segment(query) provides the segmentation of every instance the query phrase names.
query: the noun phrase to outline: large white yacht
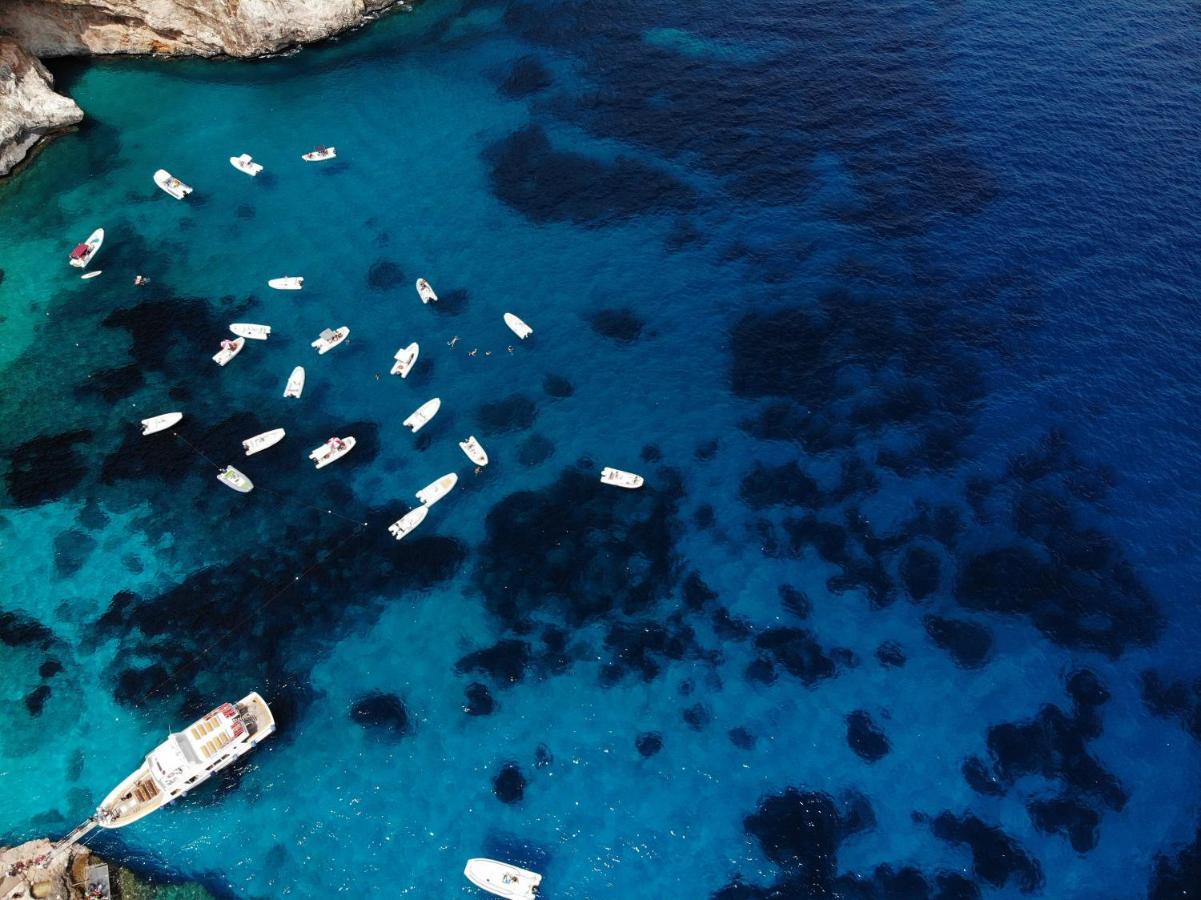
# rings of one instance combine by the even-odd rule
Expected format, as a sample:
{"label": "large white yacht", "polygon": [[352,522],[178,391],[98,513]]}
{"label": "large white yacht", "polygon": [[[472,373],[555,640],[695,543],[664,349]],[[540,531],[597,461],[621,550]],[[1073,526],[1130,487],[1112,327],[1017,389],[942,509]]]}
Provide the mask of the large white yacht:
{"label": "large white yacht", "polygon": [[96,810],[95,822],[104,828],[116,828],[131,824],[187,792],[254,748],[258,743],[275,731],[275,722],[269,707],[257,692],[252,692],[236,704],[224,703],[183,731],[169,735],[165,741],[148,754],[142,765],[111,792]]}

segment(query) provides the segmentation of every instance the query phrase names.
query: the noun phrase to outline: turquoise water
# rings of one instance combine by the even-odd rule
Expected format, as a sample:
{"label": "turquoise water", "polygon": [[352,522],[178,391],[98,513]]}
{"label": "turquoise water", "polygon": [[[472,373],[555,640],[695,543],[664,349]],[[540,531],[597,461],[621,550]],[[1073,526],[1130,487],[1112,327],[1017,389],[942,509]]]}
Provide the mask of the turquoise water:
{"label": "turquoise water", "polygon": [[[0,837],[66,833],[161,737],[217,703],[257,688],[277,710],[281,731],[234,773],[96,846],[158,875],[197,878],[228,896],[472,895],[460,872],[468,856],[498,856],[542,870],[548,896],[1173,897],[1173,860],[1198,829],[1196,530],[1195,250],[1197,98],[1185,12],[1113,4],[1086,17],[1034,7],[742,3],[431,2],[334,42],[261,62],[112,60],[59,64],[60,83],[89,114],[86,123],[0,189],[0,409],[5,420],[0,690],[11,706],[0,734]],[[401,545],[385,533],[423,485],[451,470],[462,480]],[[220,370],[208,360],[232,320],[271,323],[274,333]],[[102,225],[108,236],[86,283],[64,264],[71,245]],[[316,473],[304,456],[332,433],[359,438],[350,457]],[[603,464],[644,473],[648,487],[628,494],[595,483]],[[180,436],[140,440],[138,419],[180,408]],[[275,426],[289,430],[284,443],[241,463],[240,440]],[[246,497],[219,487],[215,467],[233,461],[257,483]],[[417,339],[422,359],[407,381],[388,376],[393,352]],[[350,343],[320,357],[307,345],[323,327],[350,326]],[[151,184],[161,166],[196,187],[181,204]],[[400,420],[435,395],[443,410],[417,437]],[[455,444],[476,433],[493,461],[477,475]],[[519,800],[493,782],[511,762],[526,781]],[[319,143],[337,145],[338,161],[307,165],[298,156]],[[471,683],[486,685],[493,712],[467,715]],[[280,397],[295,364],[309,376],[300,402]],[[252,180],[226,162],[245,151],[267,168]],[[302,293],[271,292],[267,278],[303,274]],[[502,324],[512,310],[536,331],[522,344]],[[442,300],[423,307],[412,288],[421,275]],[[397,705],[355,706],[377,692],[396,695]],[[635,741],[653,732],[662,750],[644,756]]]}

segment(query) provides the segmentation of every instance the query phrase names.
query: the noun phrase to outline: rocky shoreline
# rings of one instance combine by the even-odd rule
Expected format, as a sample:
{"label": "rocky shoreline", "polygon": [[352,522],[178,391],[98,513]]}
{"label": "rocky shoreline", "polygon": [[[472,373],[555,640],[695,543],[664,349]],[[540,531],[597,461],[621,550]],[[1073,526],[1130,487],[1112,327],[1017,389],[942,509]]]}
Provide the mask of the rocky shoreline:
{"label": "rocky shoreline", "polygon": [[[99,864],[107,867],[112,896],[121,900],[150,900],[159,895],[160,889],[142,880],[131,870],[107,862],[94,854],[85,846],[77,845],[60,854],[47,866],[40,865],[52,846],[48,839],[36,839],[11,848],[0,847],[0,899],[5,900],[32,900],[39,897],[48,900],[89,900],[87,889],[89,867]],[[174,898],[188,897],[192,900],[211,900],[212,895],[199,885],[172,885],[168,890]]]}
{"label": "rocky shoreline", "polygon": [[392,5],[406,5],[400,0],[242,0],[231,5],[223,0],[3,0],[0,4],[0,178],[10,173],[38,143],[77,124],[85,114],[74,101],[55,92],[53,78],[39,58],[95,54],[228,56],[246,58],[268,55],[329,37],[358,26]]}

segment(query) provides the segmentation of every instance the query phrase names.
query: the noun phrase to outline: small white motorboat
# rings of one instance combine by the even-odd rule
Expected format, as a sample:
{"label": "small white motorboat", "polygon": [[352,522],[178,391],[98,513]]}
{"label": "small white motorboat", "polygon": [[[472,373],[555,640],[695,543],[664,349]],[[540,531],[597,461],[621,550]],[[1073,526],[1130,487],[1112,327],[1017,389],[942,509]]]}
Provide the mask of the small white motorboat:
{"label": "small white motorboat", "polygon": [[276,444],[284,438],[286,433],[284,428],[277,428],[256,435],[242,442],[246,456],[251,456]]}
{"label": "small white motorboat", "polygon": [[311,346],[317,349],[319,354],[323,355],[341,343],[348,337],[350,330],[348,326],[343,326],[335,330],[327,329],[322,331],[317,339],[311,342]]}
{"label": "small white motorboat", "polygon": [[253,483],[246,475],[232,466],[228,466],[217,476],[218,480],[225,484],[232,489],[241,493],[249,493],[253,488]]}
{"label": "small white motorboat", "polygon": [[102,274],[102,270],[95,270],[95,271],[83,274],[79,277],[84,280],[88,280],[97,277]]}
{"label": "small white motorboat", "polygon": [[416,289],[423,304],[428,304],[429,302],[438,300],[437,296],[429,282],[422,278],[416,279]]}
{"label": "small white motorboat", "polygon": [[221,350],[211,358],[220,366],[224,366],[236,356],[241,351],[245,344],[246,340],[244,337],[239,337],[232,341],[225,339],[221,341]]}
{"label": "small white motorboat", "polygon": [[470,436],[466,441],[459,442],[459,446],[471,461],[478,466],[486,466],[489,461],[489,457],[478,441],[474,436]]}
{"label": "small white motorboat", "polygon": [[389,374],[395,375],[399,375],[402,379],[406,377],[419,357],[419,345],[416,341],[407,346],[397,351],[394,357],[395,362]]}
{"label": "small white motorboat", "polygon": [[345,438],[332,437],[309,454],[309,459],[314,460],[316,469],[320,469],[339,459],[348,453],[355,446],[356,440],[352,435]]}
{"label": "small white motorboat", "polygon": [[297,276],[288,276],[271,279],[267,282],[269,287],[278,290],[301,290],[303,287],[304,278]]}
{"label": "small white motorboat", "polygon": [[412,414],[403,421],[403,425],[410,428],[413,433],[416,433],[434,417],[440,408],[441,403],[440,398],[433,398],[422,405]]}
{"label": "small white motorboat", "polygon": [[511,313],[506,312],[503,317],[506,325],[517,335],[517,337],[523,340],[531,335],[533,331],[522,319]]}
{"label": "small white motorboat", "polygon": [[181,420],[183,416],[182,412],[172,412],[140,420],[143,427],[142,436],[153,434],[164,430],[176,424]]}
{"label": "small white motorboat", "polygon": [[250,323],[231,323],[229,327],[231,332],[240,337],[255,340],[266,340],[272,332],[271,326],[267,325]]}
{"label": "small white motorboat", "polygon": [[454,488],[458,480],[458,475],[454,473],[448,473],[428,485],[416,493],[417,499],[427,507],[435,504]]}
{"label": "small white motorboat", "polygon": [[320,161],[330,159],[336,157],[336,151],[334,147],[326,147],[319,145],[312,151],[302,155],[302,159],[306,161]]}
{"label": "small white motorboat", "polygon": [[[82,269],[86,268],[103,243],[105,232],[100,228],[94,231],[85,242],[77,245],[70,253],[69,264],[74,267]],[[100,274],[97,272],[90,275]]]}
{"label": "small white motorboat", "polygon": [[609,467],[603,467],[600,478],[603,483],[628,489],[638,489],[645,483],[643,477],[637,474]]}
{"label": "small white motorboat", "polygon": [[250,154],[241,154],[243,155],[229,158],[230,164],[236,169],[244,173],[253,177],[260,173],[264,168],[261,164],[254,162]]}
{"label": "small white motorboat", "polygon": [[467,861],[464,874],[469,881],[484,891],[509,900],[536,900],[542,879],[540,874],[501,862],[485,858],[474,858]]}
{"label": "small white motorboat", "polygon": [[423,504],[417,507],[389,526],[389,531],[397,541],[402,539],[422,522],[428,514],[429,507]]}
{"label": "small white motorboat", "polygon": [[165,170],[161,169],[156,171],[153,177],[155,184],[175,199],[182,200],[193,191],[192,187],[186,184]]}
{"label": "small white motorboat", "polygon": [[283,396],[285,398],[299,398],[303,390],[305,379],[305,373],[304,368],[300,366],[296,366],[289,377]]}

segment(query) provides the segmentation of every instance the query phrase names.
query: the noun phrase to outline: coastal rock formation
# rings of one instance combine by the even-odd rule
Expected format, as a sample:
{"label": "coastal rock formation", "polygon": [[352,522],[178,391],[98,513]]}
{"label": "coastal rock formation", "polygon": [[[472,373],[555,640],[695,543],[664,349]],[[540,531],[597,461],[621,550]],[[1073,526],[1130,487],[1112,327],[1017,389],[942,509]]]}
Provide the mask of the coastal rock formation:
{"label": "coastal rock formation", "polygon": [[321,39],[361,23],[364,18],[392,4],[393,0],[152,0],[6,0],[0,7],[0,31],[6,31],[33,54],[42,57],[95,54],[155,54],[250,57],[276,52],[291,46]]}
{"label": "coastal rock formation", "polygon": [[0,37],[0,176],[7,174],[41,138],[79,122],[84,114],[74,101],[53,91],[53,78],[43,65],[18,44],[8,38]]}
{"label": "coastal rock formation", "polygon": [[99,54],[148,54],[252,57],[275,53],[293,46],[318,40],[356,26],[399,0],[0,0],[0,178],[11,171],[41,139],[83,119],[83,113],[74,101],[53,92],[53,78],[37,58]]}

